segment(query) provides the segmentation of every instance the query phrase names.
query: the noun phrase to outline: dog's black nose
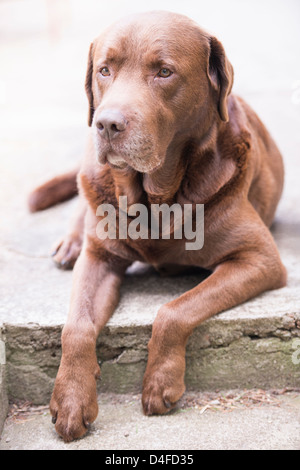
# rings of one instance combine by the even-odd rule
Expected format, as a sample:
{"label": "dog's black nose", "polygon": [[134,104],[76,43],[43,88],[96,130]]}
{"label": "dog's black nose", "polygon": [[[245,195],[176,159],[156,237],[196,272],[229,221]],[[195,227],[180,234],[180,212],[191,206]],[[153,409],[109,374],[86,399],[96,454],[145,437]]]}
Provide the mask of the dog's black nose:
{"label": "dog's black nose", "polygon": [[127,126],[127,122],[125,118],[122,113],[116,110],[106,110],[101,112],[97,118],[96,124],[99,134],[104,138],[109,139],[113,138],[121,132],[125,131]]}

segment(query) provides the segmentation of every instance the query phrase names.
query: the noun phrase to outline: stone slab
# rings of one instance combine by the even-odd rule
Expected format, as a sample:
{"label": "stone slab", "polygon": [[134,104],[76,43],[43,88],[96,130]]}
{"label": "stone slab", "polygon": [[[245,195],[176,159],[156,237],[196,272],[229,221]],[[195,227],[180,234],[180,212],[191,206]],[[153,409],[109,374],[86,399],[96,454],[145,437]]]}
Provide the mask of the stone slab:
{"label": "stone slab", "polygon": [[3,426],[6,416],[8,408],[7,382],[6,381],[6,361],[5,344],[2,338],[2,333],[0,328],[0,436],[2,431]]}
{"label": "stone slab", "polygon": [[[300,334],[300,314],[298,309],[297,290],[291,282],[287,288],[266,293],[242,305],[218,315],[196,329],[188,342],[186,384],[189,389],[198,390],[239,387],[300,386],[300,366],[293,363],[292,358],[297,338]],[[2,326],[6,342],[8,369],[9,393],[11,397],[29,399],[35,403],[46,403],[49,399],[60,359],[60,335],[67,311],[71,274],[59,271],[44,260],[32,261],[33,288],[27,276],[19,314],[13,320],[7,316]],[[159,306],[197,284],[201,279],[201,274],[171,278],[161,278],[142,265],[136,272],[128,274],[122,287],[121,301],[114,315],[100,335],[97,348],[102,371],[101,390],[125,393],[140,391],[147,355],[147,344],[151,335],[151,326]],[[18,301],[15,305],[10,298],[8,306],[11,312],[18,312]],[[24,311],[30,317],[29,323],[24,317]],[[43,312],[42,320],[38,321],[39,313]],[[66,282],[56,282],[64,277]],[[294,277],[295,286],[299,281]]]}

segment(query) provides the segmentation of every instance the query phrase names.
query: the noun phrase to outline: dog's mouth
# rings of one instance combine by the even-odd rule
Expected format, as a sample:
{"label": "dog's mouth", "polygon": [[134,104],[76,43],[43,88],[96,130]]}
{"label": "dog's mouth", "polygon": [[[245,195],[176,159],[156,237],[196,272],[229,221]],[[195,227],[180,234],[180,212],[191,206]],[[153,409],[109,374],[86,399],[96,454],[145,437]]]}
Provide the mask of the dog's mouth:
{"label": "dog's mouth", "polygon": [[124,168],[128,165],[125,159],[121,154],[121,153],[114,150],[110,142],[106,143],[100,140],[99,141],[98,135],[94,136],[94,141],[96,152],[96,158],[98,163],[102,166],[108,164],[112,168],[120,168],[120,169]]}
{"label": "dog's mouth", "polygon": [[118,155],[113,152],[108,152],[105,158],[106,158],[106,161],[111,168],[122,169],[126,168],[128,165],[127,163],[122,156]]}
{"label": "dog's mouth", "polygon": [[112,142],[105,142],[96,135],[94,141],[95,144],[97,161],[101,166],[106,164],[113,169],[125,169],[129,167],[141,173],[151,173],[160,167],[162,162],[160,157],[155,153],[153,141],[150,137],[142,139],[135,137],[118,143]]}

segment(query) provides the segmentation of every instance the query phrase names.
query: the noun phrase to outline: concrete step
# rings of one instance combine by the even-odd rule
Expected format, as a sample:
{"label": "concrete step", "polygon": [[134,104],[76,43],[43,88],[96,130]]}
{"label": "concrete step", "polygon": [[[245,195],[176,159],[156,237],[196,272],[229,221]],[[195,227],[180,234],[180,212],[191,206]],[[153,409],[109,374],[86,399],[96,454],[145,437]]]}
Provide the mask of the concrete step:
{"label": "concrete step", "polygon": [[[297,351],[300,341],[300,315],[299,272],[291,258],[284,256],[284,260],[290,274],[288,286],[282,289],[264,294],[244,304],[216,316],[197,328],[188,342],[187,353],[186,383],[188,390],[205,390],[252,387],[268,388],[295,387],[300,385],[300,369],[297,358]],[[5,343],[8,394],[11,399],[24,399],[36,404],[44,404],[49,400],[60,360],[61,350],[60,335],[67,313],[72,273],[57,270],[48,259],[29,258],[6,250],[2,255],[7,276],[6,294],[2,299],[2,348]],[[147,346],[151,333],[151,325],[160,306],[200,282],[204,275],[199,273],[171,278],[162,278],[147,267],[138,265],[127,274],[122,288],[120,303],[115,313],[99,337],[97,348],[98,357],[101,362],[102,376],[100,391],[125,393],[140,392],[143,374],[147,358]],[[18,275],[12,286],[10,274],[18,269]]]}

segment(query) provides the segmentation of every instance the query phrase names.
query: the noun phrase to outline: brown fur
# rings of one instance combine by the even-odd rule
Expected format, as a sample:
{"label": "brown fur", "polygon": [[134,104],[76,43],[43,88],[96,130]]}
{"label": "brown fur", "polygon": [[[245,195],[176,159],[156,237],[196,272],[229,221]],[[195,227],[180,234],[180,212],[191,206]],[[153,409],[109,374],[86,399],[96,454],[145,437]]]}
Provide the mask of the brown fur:
{"label": "brown fur", "polygon": [[[154,323],[143,387],[142,401],[145,414],[166,413],[184,393],[185,344],[193,329],[206,319],[265,291],[285,286],[286,273],[269,230],[283,187],[283,168],[281,156],[273,140],[257,116],[243,100],[231,94],[233,70],[221,43],[190,20],[180,15],[163,12],[154,12],[131,17],[114,25],[93,42],[90,49],[86,82],[91,132],[87,153],[79,173],[80,210],[65,241],[60,244],[54,257],[58,265],[73,266],[83,241],[83,247],[74,269],[74,278],[69,315],[62,336],[63,355],[51,401],[51,410],[59,434],[67,441],[83,435],[88,425],[97,416],[96,379],[99,373],[95,351],[96,338],[117,305],[122,277],[127,267],[136,259],[150,263],[159,270],[176,262],[178,267],[197,266],[210,270],[212,274],[190,291],[161,307]],[[100,219],[94,214],[101,203],[111,203],[118,209],[119,195],[127,195],[129,205],[139,202],[148,206],[153,203],[205,204],[205,224],[204,247],[197,251],[185,251],[185,239],[98,240],[96,226]],[[47,202],[32,205],[41,208],[62,197],[54,182],[43,187],[33,196],[39,201],[41,193]],[[115,136],[108,142],[103,130],[107,115],[122,116],[122,130],[118,123],[113,125]],[[174,73],[166,78],[160,75],[161,68],[168,68]]]}
{"label": "brown fur", "polygon": [[28,199],[28,203],[30,211],[34,212],[46,209],[52,206],[57,203],[65,201],[75,196],[78,192],[78,188],[76,183],[76,179],[78,172],[78,168],[62,175],[58,176],[54,178],[48,182],[35,189],[30,195]]}

